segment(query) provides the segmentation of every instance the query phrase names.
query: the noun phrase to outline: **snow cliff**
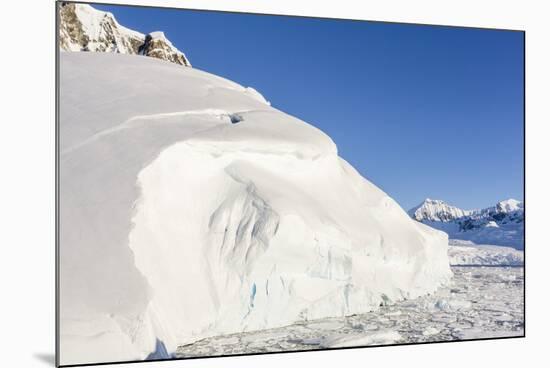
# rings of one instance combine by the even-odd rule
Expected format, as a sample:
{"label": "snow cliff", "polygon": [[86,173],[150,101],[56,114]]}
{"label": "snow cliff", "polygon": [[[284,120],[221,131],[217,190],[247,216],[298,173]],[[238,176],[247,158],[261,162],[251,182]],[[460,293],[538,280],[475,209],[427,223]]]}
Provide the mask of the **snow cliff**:
{"label": "snow cliff", "polygon": [[257,91],[210,74],[152,58],[112,53],[62,53],[60,63],[60,304],[61,364],[70,364],[155,358],[175,352],[176,346],[214,335],[284,326],[302,320],[350,315],[376,309],[380,304],[433,292],[451,277],[447,251],[447,235],[411,219],[389,196],[365,179],[338,155],[335,143],[319,129],[271,107]]}

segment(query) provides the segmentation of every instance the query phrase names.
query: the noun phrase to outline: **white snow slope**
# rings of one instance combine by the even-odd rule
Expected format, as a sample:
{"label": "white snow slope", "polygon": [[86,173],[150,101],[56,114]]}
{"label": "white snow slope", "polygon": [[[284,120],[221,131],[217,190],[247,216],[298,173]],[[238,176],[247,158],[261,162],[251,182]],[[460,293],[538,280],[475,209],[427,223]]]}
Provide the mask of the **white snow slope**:
{"label": "white snow slope", "polygon": [[61,53],[60,64],[60,362],[66,364],[143,359],[174,353],[178,345],[220,334],[285,326],[300,320],[350,315],[376,309],[383,302],[419,296],[435,290],[451,278],[445,234],[412,220],[390,197],[366,180],[338,155],[336,146],[328,136],[312,126],[269,106],[258,92],[210,74],[152,58],[112,53]]}

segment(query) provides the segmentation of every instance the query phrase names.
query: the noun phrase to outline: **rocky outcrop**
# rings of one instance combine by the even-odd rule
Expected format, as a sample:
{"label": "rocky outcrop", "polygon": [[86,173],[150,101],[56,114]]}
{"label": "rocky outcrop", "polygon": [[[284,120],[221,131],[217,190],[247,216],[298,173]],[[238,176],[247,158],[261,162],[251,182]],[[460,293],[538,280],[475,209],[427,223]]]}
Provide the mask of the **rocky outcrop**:
{"label": "rocky outcrop", "polygon": [[144,44],[139,47],[139,54],[140,54],[165,60],[178,64],[186,66],[192,66],[183,53],[176,49],[172,44],[165,36],[163,32],[154,32],[145,36]]}
{"label": "rocky outcrop", "polygon": [[100,11],[86,4],[68,3],[61,3],[59,10],[60,30],[59,45],[62,50],[67,51],[110,52],[149,56],[181,65],[190,67],[191,64],[184,54],[180,51],[165,37],[163,32],[153,32],[146,35],[120,25],[111,13]]}

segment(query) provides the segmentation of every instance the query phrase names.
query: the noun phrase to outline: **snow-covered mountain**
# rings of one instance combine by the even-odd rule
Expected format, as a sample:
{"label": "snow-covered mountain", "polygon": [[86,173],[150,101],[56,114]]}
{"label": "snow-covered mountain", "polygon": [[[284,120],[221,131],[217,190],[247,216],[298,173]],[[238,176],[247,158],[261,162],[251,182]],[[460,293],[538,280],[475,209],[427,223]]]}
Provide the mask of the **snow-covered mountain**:
{"label": "snow-covered mountain", "polygon": [[192,66],[184,54],[175,47],[165,36],[163,32],[155,32],[145,35],[120,25],[111,13],[100,11],[87,4],[69,3],[62,3],[59,10],[60,20],[60,33],[59,44],[62,50],[69,51],[112,52],[127,54],[136,54],[153,57],[168,61],[185,66]]}
{"label": "snow-covered mountain", "polygon": [[510,199],[499,202],[495,205],[481,210],[464,210],[448,204],[440,200],[426,199],[424,202],[408,211],[409,215],[414,219],[435,228],[446,232],[451,239],[468,240],[478,244],[488,244],[510,246],[517,249],[524,249],[524,207],[523,202],[514,199]]}
{"label": "snow-covered mountain", "polygon": [[448,222],[469,215],[471,211],[466,211],[448,204],[441,200],[435,200],[427,198],[424,202],[408,211],[410,216],[419,221],[435,221]]}
{"label": "snow-covered mountain", "polygon": [[271,107],[258,92],[212,74],[152,58],[117,53],[63,52],[60,58],[60,289],[60,363],[71,364],[143,359],[174,352],[178,346],[211,336],[285,326],[299,321],[356,314],[378,309],[381,304],[433,292],[452,277],[447,252],[447,235],[411,219],[397,203],[338,156],[337,146],[326,134],[309,124]]}

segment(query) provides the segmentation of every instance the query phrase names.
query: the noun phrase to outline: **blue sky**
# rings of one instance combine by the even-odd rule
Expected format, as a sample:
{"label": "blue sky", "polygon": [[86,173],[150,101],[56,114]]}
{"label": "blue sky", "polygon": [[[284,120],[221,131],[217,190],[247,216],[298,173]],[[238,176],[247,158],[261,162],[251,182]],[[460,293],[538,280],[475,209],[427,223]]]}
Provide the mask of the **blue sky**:
{"label": "blue sky", "polygon": [[189,58],[194,67],[222,76],[260,91],[275,107],[319,127],[338,144],[340,154],[366,177],[380,187],[407,209],[417,204],[427,197],[441,199],[463,208],[483,208],[506,198],[523,199],[523,34],[519,32],[334,20],[114,6],[95,6],[100,9],[112,12],[121,24],[144,33],[160,30]]}

